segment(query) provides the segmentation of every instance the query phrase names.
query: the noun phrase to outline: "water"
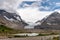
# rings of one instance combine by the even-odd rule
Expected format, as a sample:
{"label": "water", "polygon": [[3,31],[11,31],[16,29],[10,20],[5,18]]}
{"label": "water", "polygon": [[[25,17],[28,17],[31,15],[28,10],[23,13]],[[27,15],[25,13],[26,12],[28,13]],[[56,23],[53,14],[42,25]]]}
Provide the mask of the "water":
{"label": "water", "polygon": [[38,33],[21,33],[19,34],[12,34],[15,35],[24,36],[28,35],[26,36],[36,36],[40,34]]}

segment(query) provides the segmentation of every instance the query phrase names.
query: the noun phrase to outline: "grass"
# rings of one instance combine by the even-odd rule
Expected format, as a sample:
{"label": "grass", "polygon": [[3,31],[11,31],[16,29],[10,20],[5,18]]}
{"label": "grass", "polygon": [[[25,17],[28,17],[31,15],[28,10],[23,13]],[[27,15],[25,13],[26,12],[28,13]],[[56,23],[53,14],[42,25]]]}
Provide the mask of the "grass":
{"label": "grass", "polygon": [[20,33],[24,33],[26,31],[24,30],[18,30],[6,27],[7,26],[1,25],[0,26],[0,33],[8,33],[13,34]]}
{"label": "grass", "polygon": [[40,34],[37,36],[48,36],[48,34]]}
{"label": "grass", "polygon": [[59,37],[54,37],[53,40],[59,40]]}
{"label": "grass", "polygon": [[[14,36],[10,34],[14,34],[23,33],[32,33],[30,32],[26,32],[26,30],[17,30],[10,28],[7,27],[3,25],[0,25],[0,36],[4,36],[11,37],[28,37],[26,36]],[[53,32],[49,34],[44,33],[46,34],[43,34],[41,33],[37,36],[46,36],[51,35],[55,35],[57,34]]]}
{"label": "grass", "polygon": [[19,33],[23,33],[25,31],[20,30],[16,30],[16,29],[9,28],[3,25],[0,25],[0,36],[4,35],[2,36],[6,35],[15,34]]}
{"label": "grass", "polygon": [[3,25],[0,25],[0,33],[5,33],[3,34],[7,33],[11,33],[16,32],[15,30],[7,27]]}
{"label": "grass", "polygon": [[27,35],[25,36],[14,35],[10,35],[10,36],[7,37],[10,38],[18,38],[25,37],[29,37]]}
{"label": "grass", "polygon": [[48,34],[44,33],[46,34],[41,33],[37,36],[45,36],[52,35],[56,35],[58,34],[53,32]]}

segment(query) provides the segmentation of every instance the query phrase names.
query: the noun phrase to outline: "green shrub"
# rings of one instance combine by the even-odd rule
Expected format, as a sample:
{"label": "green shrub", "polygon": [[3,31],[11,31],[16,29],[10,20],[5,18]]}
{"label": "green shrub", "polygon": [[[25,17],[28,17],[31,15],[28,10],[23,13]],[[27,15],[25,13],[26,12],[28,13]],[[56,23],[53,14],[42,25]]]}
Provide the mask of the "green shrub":
{"label": "green shrub", "polygon": [[47,36],[49,34],[40,34],[37,36]]}
{"label": "green shrub", "polygon": [[59,37],[54,37],[53,40],[59,40]]}

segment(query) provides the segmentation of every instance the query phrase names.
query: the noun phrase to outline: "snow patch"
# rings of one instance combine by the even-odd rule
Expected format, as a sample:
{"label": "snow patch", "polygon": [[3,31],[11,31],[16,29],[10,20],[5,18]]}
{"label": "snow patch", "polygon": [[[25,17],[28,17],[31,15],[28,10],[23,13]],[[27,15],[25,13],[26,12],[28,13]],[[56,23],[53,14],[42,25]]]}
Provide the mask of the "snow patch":
{"label": "snow patch", "polygon": [[4,16],[7,20],[11,21],[15,20],[11,18],[10,19],[5,16]]}

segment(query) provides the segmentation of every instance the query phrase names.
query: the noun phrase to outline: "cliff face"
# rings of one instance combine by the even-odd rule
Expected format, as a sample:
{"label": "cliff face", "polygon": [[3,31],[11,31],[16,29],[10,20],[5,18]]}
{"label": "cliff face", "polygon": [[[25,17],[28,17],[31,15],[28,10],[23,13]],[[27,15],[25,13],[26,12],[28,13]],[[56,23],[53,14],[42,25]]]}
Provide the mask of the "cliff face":
{"label": "cliff face", "polygon": [[[43,18],[42,22],[43,21],[41,24],[42,25],[37,25],[36,24],[35,29],[37,28],[38,29],[60,29],[60,13],[56,12],[53,13],[46,18]],[[41,21],[40,20],[40,22],[41,22]]]}
{"label": "cliff face", "polygon": [[0,10],[0,25],[4,25],[10,28],[17,29],[24,29],[24,26],[28,25],[26,24],[28,23],[26,23],[22,20],[20,16],[15,13],[10,13],[4,10]]}

